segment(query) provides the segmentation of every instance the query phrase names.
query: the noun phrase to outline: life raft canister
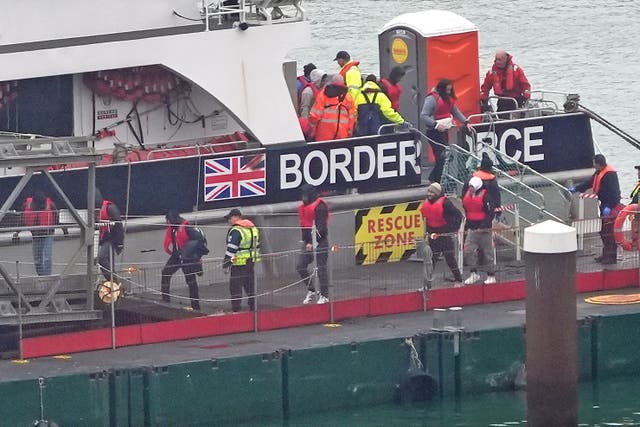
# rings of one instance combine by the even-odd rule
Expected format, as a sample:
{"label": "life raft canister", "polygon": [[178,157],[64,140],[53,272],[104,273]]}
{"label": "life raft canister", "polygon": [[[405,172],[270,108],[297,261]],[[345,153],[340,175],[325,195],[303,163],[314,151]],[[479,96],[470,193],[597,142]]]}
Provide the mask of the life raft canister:
{"label": "life raft canister", "polygon": [[[640,204],[630,204],[621,210],[616,217],[614,224],[614,236],[616,243],[620,245],[625,251],[631,251],[639,249],[638,240],[638,234],[640,227],[640,216],[635,217],[640,214]],[[631,222],[631,239],[626,239],[623,230],[624,224],[628,217]]]}

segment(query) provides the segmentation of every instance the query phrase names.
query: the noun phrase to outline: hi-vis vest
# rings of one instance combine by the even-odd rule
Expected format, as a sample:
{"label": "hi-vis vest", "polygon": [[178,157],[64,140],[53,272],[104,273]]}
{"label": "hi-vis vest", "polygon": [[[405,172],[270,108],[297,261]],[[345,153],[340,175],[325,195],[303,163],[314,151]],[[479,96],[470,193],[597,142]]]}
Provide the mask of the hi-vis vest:
{"label": "hi-vis vest", "polygon": [[260,262],[259,243],[259,231],[256,226],[249,222],[252,226],[244,226],[237,224],[231,227],[230,231],[235,229],[239,231],[241,235],[241,239],[239,247],[235,255],[232,260],[233,265],[238,266],[246,265],[250,259],[254,262]]}

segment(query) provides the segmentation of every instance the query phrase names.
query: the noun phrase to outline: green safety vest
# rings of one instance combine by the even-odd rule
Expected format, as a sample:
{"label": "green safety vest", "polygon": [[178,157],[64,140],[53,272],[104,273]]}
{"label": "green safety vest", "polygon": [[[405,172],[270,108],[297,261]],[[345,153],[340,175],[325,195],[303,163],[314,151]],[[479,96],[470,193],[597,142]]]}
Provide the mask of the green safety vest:
{"label": "green safety vest", "polygon": [[233,260],[233,265],[239,266],[246,265],[250,258],[254,262],[260,262],[259,243],[259,231],[257,227],[244,227],[236,225],[232,227],[230,231],[234,229],[238,230],[241,235],[241,242]]}

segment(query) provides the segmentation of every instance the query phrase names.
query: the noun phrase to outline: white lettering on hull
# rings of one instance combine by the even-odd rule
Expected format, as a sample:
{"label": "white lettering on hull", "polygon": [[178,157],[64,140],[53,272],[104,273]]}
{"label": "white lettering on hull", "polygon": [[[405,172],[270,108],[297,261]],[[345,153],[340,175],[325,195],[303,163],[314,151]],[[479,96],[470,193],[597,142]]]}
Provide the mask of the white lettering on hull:
{"label": "white lettering on hull", "polygon": [[344,147],[335,148],[328,151],[314,150],[303,156],[295,153],[281,154],[280,159],[280,189],[284,190],[298,187],[304,182],[317,186],[329,184],[334,184],[339,181],[352,182],[361,182],[372,178],[383,179],[402,177],[408,174],[420,174],[420,168],[417,160],[420,155],[420,145],[416,145],[413,141],[394,142],[380,143],[374,147],[368,146],[355,146],[352,150]]}
{"label": "white lettering on hull", "polygon": [[539,137],[544,131],[543,125],[524,127],[522,134],[519,129],[513,128],[507,129],[501,134],[499,139],[495,132],[477,132],[477,141],[490,140],[492,146],[516,161],[526,163],[540,161],[544,161],[544,153],[542,152],[543,140]]}

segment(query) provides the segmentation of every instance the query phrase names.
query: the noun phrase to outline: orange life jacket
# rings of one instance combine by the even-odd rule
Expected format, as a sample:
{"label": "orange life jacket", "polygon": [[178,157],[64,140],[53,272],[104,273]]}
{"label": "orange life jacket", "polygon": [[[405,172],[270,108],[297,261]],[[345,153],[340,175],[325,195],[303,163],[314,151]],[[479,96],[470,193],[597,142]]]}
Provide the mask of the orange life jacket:
{"label": "orange life jacket", "polygon": [[602,180],[605,175],[610,172],[615,172],[615,170],[612,166],[608,165],[606,165],[603,169],[594,176],[592,187],[594,194],[598,194],[600,189],[601,183]]}
{"label": "orange life jacket", "polygon": [[316,96],[316,100],[310,112],[309,119],[309,124],[313,127],[316,141],[323,141],[347,138],[352,136],[356,115],[355,104],[353,98],[349,93],[336,97],[327,97],[324,91],[320,91]]}

